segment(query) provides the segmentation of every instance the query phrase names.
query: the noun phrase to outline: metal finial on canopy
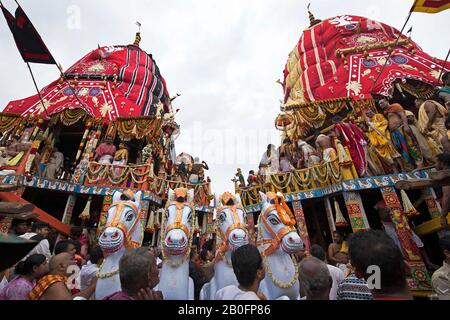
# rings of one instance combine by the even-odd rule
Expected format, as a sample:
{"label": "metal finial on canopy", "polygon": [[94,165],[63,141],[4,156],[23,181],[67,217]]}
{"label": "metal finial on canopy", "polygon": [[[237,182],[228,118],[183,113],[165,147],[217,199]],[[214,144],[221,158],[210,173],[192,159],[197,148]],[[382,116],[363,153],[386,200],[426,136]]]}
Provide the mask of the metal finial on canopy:
{"label": "metal finial on canopy", "polygon": [[136,24],[139,28],[137,33],[136,31],[136,35],[135,37],[134,46],[140,47],[139,46],[141,40],[140,31],[141,27],[141,23],[140,22],[136,22]]}
{"label": "metal finial on canopy", "polygon": [[321,22],[321,20],[320,19],[316,19],[313,14],[309,9],[310,7],[310,2],[307,7],[308,13],[309,14],[310,26],[311,27]]}

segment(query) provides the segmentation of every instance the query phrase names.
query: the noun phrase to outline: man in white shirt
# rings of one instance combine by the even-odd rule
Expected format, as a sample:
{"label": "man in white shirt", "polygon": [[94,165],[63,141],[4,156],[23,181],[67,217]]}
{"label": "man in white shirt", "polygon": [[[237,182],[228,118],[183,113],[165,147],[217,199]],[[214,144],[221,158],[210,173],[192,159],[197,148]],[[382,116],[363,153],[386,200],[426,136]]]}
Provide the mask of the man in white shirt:
{"label": "man in white shirt", "polygon": [[234,273],[238,281],[239,285],[231,285],[218,290],[215,295],[215,300],[260,300],[265,298],[259,291],[260,282],[264,279],[265,273],[261,256],[258,249],[255,246],[248,244],[238,248],[237,250],[233,252],[231,259]]}
{"label": "man in white shirt", "polygon": [[96,246],[91,249],[89,262],[82,266],[80,273],[80,289],[83,290],[87,289],[92,283],[93,279],[95,279],[98,271],[100,266],[103,261],[103,252],[99,246]]}
{"label": "man in white shirt", "polygon": [[31,255],[34,254],[43,254],[47,259],[48,262],[51,257],[51,253],[49,247],[49,242],[47,238],[49,233],[49,224],[42,222],[34,222],[32,226],[32,231],[24,234],[18,237],[23,239],[30,240],[39,241],[39,244],[32,249],[22,260],[23,261]]}
{"label": "man in white shirt", "polygon": [[[339,284],[343,281],[345,277],[343,271],[339,268],[336,267],[329,264],[327,264],[327,267],[332,278],[332,286],[330,290],[329,296],[329,300],[337,300],[337,292]],[[326,263],[326,256],[325,252],[322,247],[316,244],[311,246],[310,251],[311,256],[315,257],[322,261]]]}

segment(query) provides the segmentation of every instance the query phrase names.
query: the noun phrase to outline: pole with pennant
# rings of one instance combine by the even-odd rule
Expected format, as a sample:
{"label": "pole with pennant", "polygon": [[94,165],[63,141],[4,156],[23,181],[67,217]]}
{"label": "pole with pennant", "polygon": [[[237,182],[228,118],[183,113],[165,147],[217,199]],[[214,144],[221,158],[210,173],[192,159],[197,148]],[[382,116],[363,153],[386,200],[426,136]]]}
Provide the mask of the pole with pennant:
{"label": "pole with pennant", "polygon": [[[410,10],[401,30],[392,48],[389,53],[388,57],[382,67],[377,77],[372,86],[371,91],[373,90],[387,64],[390,60],[392,54],[411,16],[412,12],[420,12],[432,14],[440,12],[445,10],[450,9],[450,0],[436,0],[432,1],[422,0],[415,0]],[[445,67],[445,61],[444,65],[441,70],[441,75]],[[408,33],[412,33],[412,26],[408,32]],[[447,61],[450,51],[450,49],[446,59]]]}

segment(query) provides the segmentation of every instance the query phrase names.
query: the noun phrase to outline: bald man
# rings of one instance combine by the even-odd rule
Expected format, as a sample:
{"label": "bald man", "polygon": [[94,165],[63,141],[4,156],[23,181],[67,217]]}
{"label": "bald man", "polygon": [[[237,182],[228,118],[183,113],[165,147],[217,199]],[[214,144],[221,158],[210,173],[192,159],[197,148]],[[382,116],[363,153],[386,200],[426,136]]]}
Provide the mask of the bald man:
{"label": "bald man", "polygon": [[306,300],[329,300],[329,296],[333,281],[327,266],[324,262],[314,257],[308,257],[303,259],[299,266],[299,271],[300,293],[301,297],[306,295]]}
{"label": "bald man", "polygon": [[68,278],[71,274],[69,266],[74,266],[75,270],[76,263],[71,254],[64,252],[52,257],[49,264],[49,274],[48,274],[40,279],[29,295],[29,300],[71,300],[76,297],[79,297],[87,299],[94,293],[95,290],[96,280],[86,289],[74,295],[71,294],[70,290],[67,286]]}

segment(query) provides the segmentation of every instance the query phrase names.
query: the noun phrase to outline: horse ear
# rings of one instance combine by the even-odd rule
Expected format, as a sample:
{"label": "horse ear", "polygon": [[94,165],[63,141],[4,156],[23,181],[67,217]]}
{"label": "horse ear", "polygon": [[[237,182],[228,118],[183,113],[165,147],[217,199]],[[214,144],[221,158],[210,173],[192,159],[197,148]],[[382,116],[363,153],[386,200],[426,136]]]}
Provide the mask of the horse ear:
{"label": "horse ear", "polygon": [[267,202],[267,198],[266,194],[262,193],[264,192],[259,191],[259,193],[260,197],[263,202]]}
{"label": "horse ear", "polygon": [[284,200],[284,197],[282,193],[278,191],[276,194],[277,196],[283,198]]}
{"label": "horse ear", "polygon": [[194,191],[195,193],[194,189],[190,189],[189,191],[188,189],[187,196],[187,202],[189,203],[193,203],[194,199]]}
{"label": "horse ear", "polygon": [[121,197],[122,193],[118,191],[115,191],[113,195],[113,200],[112,202],[113,204],[117,202],[121,201]]}
{"label": "horse ear", "polygon": [[168,195],[168,200],[169,202],[174,201],[175,195],[175,193],[173,189],[169,188]]}
{"label": "horse ear", "polygon": [[137,207],[140,208],[142,195],[142,191],[138,191],[135,195],[134,197],[134,201]]}
{"label": "horse ear", "polygon": [[241,205],[242,203],[241,197],[239,193],[236,193],[235,195],[236,201],[236,205]]}

